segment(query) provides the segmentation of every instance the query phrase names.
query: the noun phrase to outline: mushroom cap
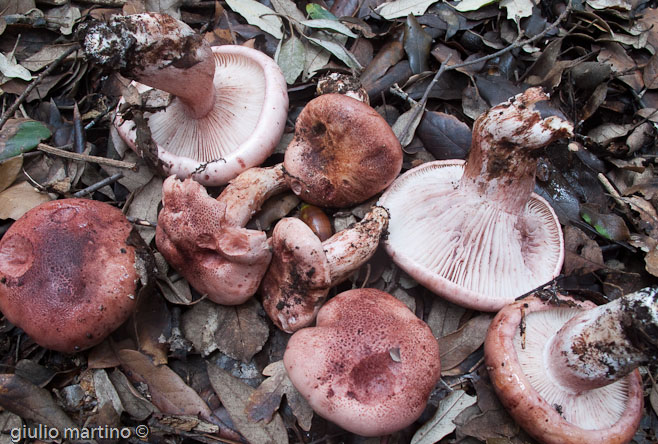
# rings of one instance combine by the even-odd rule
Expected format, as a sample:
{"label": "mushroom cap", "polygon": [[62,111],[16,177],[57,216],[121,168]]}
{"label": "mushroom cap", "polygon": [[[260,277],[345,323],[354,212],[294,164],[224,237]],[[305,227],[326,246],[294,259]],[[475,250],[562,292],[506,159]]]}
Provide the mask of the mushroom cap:
{"label": "mushroom cap", "polygon": [[563,238],[558,218],[548,203],[534,192],[520,215],[509,214],[486,197],[467,192],[458,186],[465,167],[463,160],[445,160],[425,163],[402,174],[382,196],[378,203],[390,211],[389,233],[385,246],[393,261],[421,284],[435,293],[456,304],[481,311],[496,311],[519,296],[551,280],[560,273],[564,256]]}
{"label": "mushroom cap", "polygon": [[430,393],[440,377],[439,346],[429,327],[412,313],[404,304],[385,292],[374,289],[356,289],[344,292],[331,299],[319,310],[316,326],[299,330],[290,338],[283,359],[287,372],[293,384],[308,401],[315,412],[349,431],[364,436],[377,436],[391,433],[412,424],[424,410]]}
{"label": "mushroom cap", "polygon": [[[215,61],[214,86],[216,90],[216,99],[213,110],[201,118],[194,118],[181,100],[174,98],[166,109],[152,114],[147,114],[151,135],[158,147],[158,155],[166,171],[182,179],[190,177],[205,185],[223,185],[248,168],[259,165],[272,153],[284,130],[288,108],[287,86],[279,67],[272,59],[258,50],[236,45],[225,45],[211,48]],[[135,150],[135,124],[118,111],[115,122],[118,132],[130,147]],[[133,82],[141,92],[150,88],[145,85]],[[123,105],[120,101],[118,109]]]}
{"label": "mushroom cap", "polygon": [[67,353],[83,350],[99,343],[129,317],[135,306],[136,283],[139,278],[135,266],[135,248],[127,243],[132,227],[120,210],[101,202],[82,199],[63,199],[48,202],[34,208],[14,223],[0,241],[0,308],[9,321],[23,329],[34,341],[43,347]]}
{"label": "mushroom cap", "polygon": [[297,218],[283,218],[276,225],[272,234],[273,259],[261,284],[260,292],[263,296],[263,306],[268,315],[277,327],[284,331],[291,333],[312,322],[325,299],[331,286],[330,268],[321,241],[307,224]]}
{"label": "mushroom cap", "polygon": [[[545,444],[589,444],[594,443],[613,444],[629,442],[635,433],[643,412],[642,379],[637,370],[610,385],[592,390],[584,390],[574,393],[558,385],[547,372],[547,365],[544,361],[546,346],[552,336],[571,318],[584,309],[591,309],[594,304],[577,302],[570,298],[561,296],[562,304],[557,306],[533,296],[508,305],[497,314],[490,326],[485,343],[485,361],[495,390],[504,406],[524,430]],[[521,322],[525,330],[521,332]]]}
{"label": "mushroom cap", "polygon": [[306,202],[325,207],[342,207],[354,205],[364,201],[385,189],[399,174],[402,164],[402,151],[398,140],[387,122],[369,105],[341,94],[323,94],[309,102],[298,117],[295,128],[295,137],[286,149],[284,165],[292,190]]}
{"label": "mushroom cap", "polygon": [[201,184],[191,179],[181,181],[171,175],[163,184],[163,208],[158,217],[156,232],[156,244],[158,249],[172,266],[200,293],[205,294],[216,303],[228,305],[236,305],[244,302],[255,293],[271,259],[269,243],[264,232],[245,228],[224,223],[227,203],[211,198]]}

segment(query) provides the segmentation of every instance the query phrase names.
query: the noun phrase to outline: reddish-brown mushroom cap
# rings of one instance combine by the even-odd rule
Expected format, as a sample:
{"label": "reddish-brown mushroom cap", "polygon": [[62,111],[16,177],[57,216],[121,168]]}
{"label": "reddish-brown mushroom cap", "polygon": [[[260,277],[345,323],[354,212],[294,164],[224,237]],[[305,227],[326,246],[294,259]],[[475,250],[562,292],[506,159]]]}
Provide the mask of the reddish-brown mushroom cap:
{"label": "reddish-brown mushroom cap", "polygon": [[183,275],[195,289],[217,303],[228,305],[241,304],[254,294],[271,260],[270,244],[264,232],[243,228],[268,197],[287,188],[281,166],[271,168],[252,168],[241,174],[228,185],[216,200],[210,197],[202,185],[190,179],[181,182],[173,176],[165,180],[163,187],[163,208],[159,215],[156,233],[156,245],[170,265]]}
{"label": "reddish-brown mushroom cap", "polygon": [[399,142],[389,125],[375,110],[366,104],[341,94],[324,94],[310,101],[303,110],[297,119],[294,139],[286,149],[284,165],[292,190],[306,202],[325,207],[342,207],[354,205],[364,201],[385,189],[399,174],[402,164],[402,152]]}
{"label": "reddish-brown mushroom cap", "polygon": [[139,278],[135,266],[135,248],[127,243],[132,227],[120,210],[102,202],[80,199],[62,199],[43,204],[31,210],[13,224],[0,241],[0,309],[7,319],[24,330],[37,344],[50,349],[71,353],[88,348],[99,343],[127,319],[135,307],[136,283]]}
{"label": "reddish-brown mushroom cap", "polygon": [[[288,105],[287,86],[278,65],[265,54],[255,49],[234,45],[210,47],[204,39],[184,23],[164,14],[148,13],[114,17],[110,23],[90,25],[85,33],[84,44],[88,57],[99,64],[111,67],[119,65],[123,74],[142,83],[134,83],[140,92],[147,90],[146,85],[171,93],[176,97],[163,111],[146,114],[152,137],[158,147],[158,155],[166,171],[181,178],[191,177],[206,185],[223,185],[250,167],[260,165],[272,152],[284,131]],[[115,122],[119,133],[132,149],[136,148],[135,124],[119,111]]]}
{"label": "reddish-brown mushroom cap", "polygon": [[412,424],[424,410],[429,396],[440,376],[439,350],[437,342],[428,326],[414,315],[404,304],[385,292],[374,289],[356,289],[339,294],[324,305],[317,315],[317,326],[297,331],[289,340],[284,356],[284,365],[293,384],[308,401],[315,412],[351,432],[365,436],[386,435]]}
{"label": "reddish-brown mushroom cap", "polygon": [[391,217],[386,248],[395,262],[422,285],[454,303],[478,310],[495,311],[519,296],[544,284],[560,273],[564,255],[562,233],[558,219],[551,207],[543,198],[533,193],[536,158],[530,153],[570,133],[572,128],[569,123],[556,117],[542,118],[532,105],[548,97],[538,88],[532,88],[506,102],[494,107],[476,121],[473,132],[473,141],[468,161],[448,160],[427,163],[403,173],[384,193],[378,203],[390,211]]}
{"label": "reddish-brown mushroom cap", "polygon": [[277,223],[272,235],[273,259],[262,282],[260,292],[263,297],[263,307],[275,325],[284,331],[291,333],[312,324],[331,287],[339,284],[345,280],[374,254],[388,222],[388,212],[381,207],[373,207],[361,221],[321,242],[311,228],[300,219],[284,218]]}
{"label": "reddish-brown mushroom cap", "polygon": [[[492,321],[485,343],[485,361],[495,390],[504,406],[524,430],[544,444],[589,444],[593,443],[618,444],[629,442],[637,429],[643,410],[642,380],[637,370],[627,373],[620,372],[617,376],[627,375],[614,382],[592,389],[586,387],[601,375],[580,374],[583,380],[589,379],[589,383],[576,385],[563,383],[566,374],[578,374],[579,370],[562,361],[564,357],[562,351],[552,352],[556,339],[563,335],[571,320],[581,325],[593,311],[593,304],[577,302],[565,296],[559,297],[560,305],[534,296],[516,302],[503,308]],[[593,348],[586,337],[583,342],[575,341],[567,354],[577,354],[575,360],[587,360],[587,348]],[[610,367],[605,370],[608,378],[618,371]],[[553,359],[557,356],[559,362],[556,366]],[[606,350],[612,344],[607,341]]]}

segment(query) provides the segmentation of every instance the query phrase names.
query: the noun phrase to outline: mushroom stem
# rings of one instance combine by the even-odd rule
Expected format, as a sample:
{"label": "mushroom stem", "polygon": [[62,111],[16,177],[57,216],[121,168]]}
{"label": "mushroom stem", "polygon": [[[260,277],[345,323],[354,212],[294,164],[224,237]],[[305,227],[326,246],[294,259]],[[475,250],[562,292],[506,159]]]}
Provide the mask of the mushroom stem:
{"label": "mushroom stem", "polygon": [[570,123],[554,116],[542,119],[539,112],[534,109],[534,104],[549,98],[540,88],[531,88],[505,102],[492,108],[477,119],[474,125],[471,148],[464,172],[460,182],[460,188],[473,187],[478,194],[487,199],[496,202],[508,212],[520,215],[529,200],[534,188],[536,161],[533,153],[557,139],[573,135],[573,127]]}
{"label": "mushroom stem", "polygon": [[194,118],[201,118],[213,109],[216,97],[213,83],[215,63],[212,51],[208,43],[202,37],[186,24],[166,14],[147,13],[113,17],[109,23],[95,22],[81,29],[83,44],[87,57],[100,66],[114,69],[118,67],[122,75],[144,84],[172,94],[182,102]]}
{"label": "mushroom stem", "polygon": [[549,372],[560,384],[576,393],[605,386],[627,375],[639,366],[649,362],[658,356],[658,288],[647,288],[593,309],[585,311],[569,320],[546,345],[546,364]]}
{"label": "mushroom stem", "polygon": [[367,213],[363,219],[350,228],[337,233],[322,243],[329,265],[332,287],[342,282],[373,255],[378,245],[381,235],[388,225],[389,215],[386,209],[376,205]]}

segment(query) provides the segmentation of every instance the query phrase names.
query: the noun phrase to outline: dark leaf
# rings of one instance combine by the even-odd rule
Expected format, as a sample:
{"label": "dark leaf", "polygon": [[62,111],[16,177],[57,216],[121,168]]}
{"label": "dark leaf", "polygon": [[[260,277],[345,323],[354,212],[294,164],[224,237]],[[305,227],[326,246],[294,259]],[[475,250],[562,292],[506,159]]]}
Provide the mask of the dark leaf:
{"label": "dark leaf", "polygon": [[432,41],[432,37],[425,31],[412,14],[408,14],[404,32],[404,48],[409,60],[410,65],[413,73],[416,74],[423,72],[428,71],[428,58]]}
{"label": "dark leaf", "polygon": [[630,233],[624,221],[620,216],[611,213],[607,214],[602,214],[596,211],[595,207],[588,205],[582,205],[580,214],[583,220],[593,227],[601,236],[607,239],[617,241],[627,241],[630,237]]}
{"label": "dark leaf", "polygon": [[137,305],[133,318],[140,351],[149,356],[155,365],[164,364],[168,362],[167,356],[168,350],[166,339],[171,335],[171,318],[169,310],[165,300],[158,292],[150,291],[138,298]]}
{"label": "dark leaf", "polygon": [[439,345],[441,365],[442,371],[448,370],[458,365],[483,344],[489,324],[490,324],[493,317],[487,314],[483,314],[475,317],[467,322],[455,332],[441,338],[439,338]]}
{"label": "dark leaf", "polygon": [[568,276],[574,273],[581,274],[586,274],[597,270],[604,267],[602,251],[596,242],[588,237],[583,231],[573,226],[567,226],[564,231],[565,245],[564,275]]}
{"label": "dark leaf", "polygon": [[427,150],[437,159],[465,159],[470,148],[471,142],[471,131],[468,126],[455,117],[441,112],[430,111],[426,111],[421,121],[417,131],[418,136]]}

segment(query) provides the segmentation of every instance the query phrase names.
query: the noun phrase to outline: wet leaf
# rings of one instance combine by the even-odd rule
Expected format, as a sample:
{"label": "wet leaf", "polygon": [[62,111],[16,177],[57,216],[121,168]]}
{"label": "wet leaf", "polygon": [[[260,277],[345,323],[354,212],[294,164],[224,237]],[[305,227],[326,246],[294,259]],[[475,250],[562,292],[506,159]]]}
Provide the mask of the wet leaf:
{"label": "wet leaf", "polygon": [[274,419],[269,423],[250,421],[246,413],[246,407],[250,397],[255,390],[212,363],[207,363],[208,375],[212,386],[228,413],[238,431],[250,442],[262,444],[288,444],[288,437],[286,429],[280,416],[275,414]]}
{"label": "wet leaf", "polygon": [[306,53],[304,44],[299,38],[292,34],[288,39],[284,40],[278,53],[277,54],[276,60],[282,71],[285,79],[288,84],[293,84],[298,77],[303,72]]}
{"label": "wet leaf", "polygon": [[246,19],[248,23],[257,27],[278,39],[283,38],[282,25],[283,23],[273,10],[262,4],[254,0],[227,0],[226,3],[233,11],[239,14]]}
{"label": "wet leaf", "polygon": [[249,362],[254,355],[261,350],[269,335],[269,329],[267,323],[263,317],[259,315],[260,304],[253,298],[238,306],[224,306],[213,303],[207,300],[201,301],[184,314],[182,318],[182,330],[185,337],[193,343],[196,350],[205,356],[217,349],[234,359]]}
{"label": "wet leaf", "polygon": [[481,314],[471,319],[456,331],[448,335],[438,339],[439,344],[441,367],[442,371],[449,370],[458,365],[483,344],[485,339],[487,330],[492,319],[492,316],[488,314]]}
{"label": "wet leaf", "polygon": [[447,159],[464,159],[469,151],[471,143],[471,129],[463,122],[451,115],[440,112],[432,111],[426,111],[416,133],[427,150],[438,160]]}
{"label": "wet leaf", "polygon": [[412,444],[429,444],[436,443],[456,429],[456,426],[453,421],[462,411],[476,403],[477,398],[469,395],[463,390],[455,390],[439,402],[439,407],[431,420],[422,426],[414,435],[411,441]]}
{"label": "wet leaf", "polygon": [[155,366],[147,356],[135,350],[119,350],[118,354],[121,364],[127,375],[133,382],[139,382],[147,384],[151,395],[153,404],[162,412],[175,415],[186,415],[199,416],[207,421],[211,416],[211,411],[207,405],[192,388],[187,385],[175,372],[165,365]]}
{"label": "wet leaf", "polygon": [[417,74],[428,70],[428,59],[431,47],[432,37],[426,32],[413,15],[409,14],[405,23],[403,44],[413,73]]}
{"label": "wet leaf", "polygon": [[51,132],[43,123],[29,119],[9,119],[0,131],[0,160],[4,160],[32,150],[43,140],[47,139],[51,136]]}
{"label": "wet leaf", "polygon": [[573,226],[567,226],[564,231],[565,245],[564,275],[569,276],[575,273],[580,274],[586,274],[595,271],[604,267],[602,251],[596,242],[588,237],[583,231]]}
{"label": "wet leaf", "polygon": [[278,409],[283,396],[286,395],[286,400],[296,418],[300,428],[306,431],[310,431],[313,415],[313,411],[304,397],[299,393],[290,380],[282,361],[277,361],[268,365],[263,371],[263,375],[270,376],[261,383],[261,384],[250,396],[245,409],[249,419],[254,422],[262,421],[269,423]]}
{"label": "wet leaf", "polygon": [[437,0],[395,0],[397,1],[386,2],[375,9],[375,11],[385,19],[389,20],[408,16],[409,14],[416,15],[423,15],[431,5],[437,2]]}
{"label": "wet leaf", "polygon": [[28,182],[22,182],[0,192],[0,219],[12,219],[16,220],[28,211],[42,203],[48,202],[52,199],[49,194],[40,192]]}

